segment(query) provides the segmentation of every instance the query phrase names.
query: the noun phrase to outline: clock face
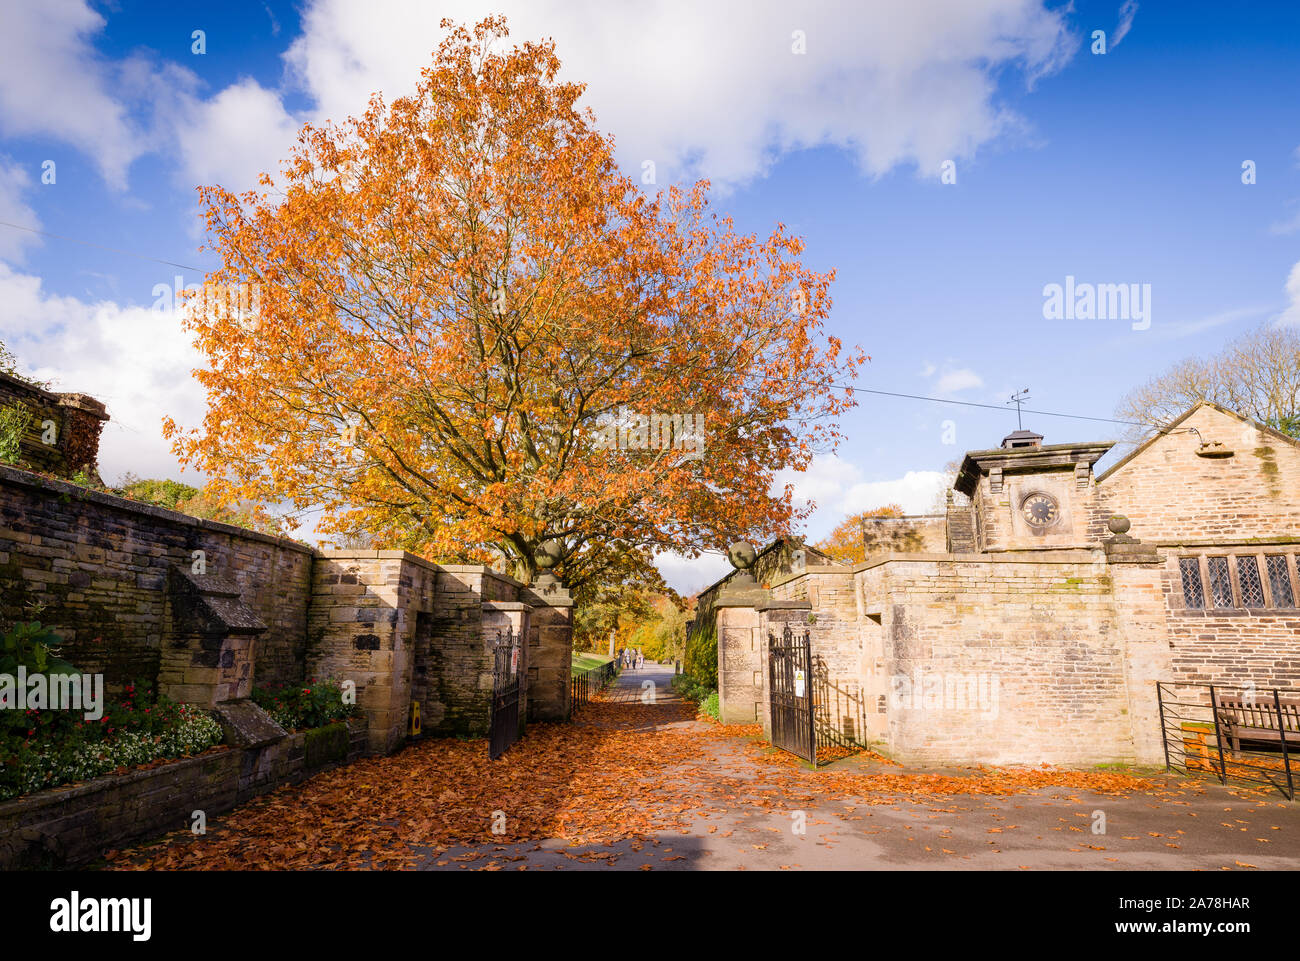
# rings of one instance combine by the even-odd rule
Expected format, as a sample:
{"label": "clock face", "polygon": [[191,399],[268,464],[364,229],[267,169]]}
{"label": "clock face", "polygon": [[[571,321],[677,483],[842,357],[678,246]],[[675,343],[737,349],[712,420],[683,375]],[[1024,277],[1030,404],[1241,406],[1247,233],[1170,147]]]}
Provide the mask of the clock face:
{"label": "clock face", "polygon": [[1049,527],[1059,519],[1059,509],[1055,500],[1045,494],[1035,493],[1026,498],[1022,504],[1021,510],[1026,522],[1035,529],[1041,529]]}

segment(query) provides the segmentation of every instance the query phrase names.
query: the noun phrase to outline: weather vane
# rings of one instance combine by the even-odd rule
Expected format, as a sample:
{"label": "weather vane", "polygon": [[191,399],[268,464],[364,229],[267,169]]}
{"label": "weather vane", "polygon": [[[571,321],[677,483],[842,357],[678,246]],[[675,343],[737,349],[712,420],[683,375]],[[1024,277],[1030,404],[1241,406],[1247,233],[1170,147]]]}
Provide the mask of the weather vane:
{"label": "weather vane", "polygon": [[1017,414],[1018,430],[1023,430],[1022,415],[1021,410],[1022,404],[1030,399],[1028,388],[1025,388],[1012,395],[1010,400],[1005,403],[1010,404],[1016,404]]}

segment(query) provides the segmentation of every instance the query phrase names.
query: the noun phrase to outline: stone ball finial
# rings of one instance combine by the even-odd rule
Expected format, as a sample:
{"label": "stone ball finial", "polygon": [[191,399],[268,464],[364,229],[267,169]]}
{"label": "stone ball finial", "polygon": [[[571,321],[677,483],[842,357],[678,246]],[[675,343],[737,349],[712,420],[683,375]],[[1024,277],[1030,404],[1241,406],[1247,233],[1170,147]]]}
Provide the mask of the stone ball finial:
{"label": "stone ball finial", "polygon": [[535,557],[535,562],[538,567],[544,570],[549,570],[557,565],[563,557],[563,546],[558,540],[550,539],[540,544],[537,549]]}
{"label": "stone ball finial", "polygon": [[1107,522],[1107,526],[1112,534],[1121,535],[1126,534],[1129,530],[1131,526],[1130,520],[1124,515],[1116,514],[1110,517]]}
{"label": "stone ball finial", "polygon": [[734,568],[745,572],[754,565],[757,557],[757,553],[751,542],[740,540],[729,545],[727,552],[728,559]]}

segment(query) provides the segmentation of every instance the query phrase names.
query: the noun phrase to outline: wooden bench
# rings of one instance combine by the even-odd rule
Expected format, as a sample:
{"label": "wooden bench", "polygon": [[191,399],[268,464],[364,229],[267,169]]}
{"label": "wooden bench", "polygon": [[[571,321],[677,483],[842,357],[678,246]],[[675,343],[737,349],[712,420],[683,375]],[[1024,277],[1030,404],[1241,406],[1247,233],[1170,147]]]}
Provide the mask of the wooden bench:
{"label": "wooden bench", "polygon": [[1249,703],[1241,698],[1216,698],[1219,723],[1223,735],[1230,743],[1234,752],[1240,751],[1242,742],[1273,747],[1280,750],[1284,739],[1287,751],[1300,750],[1300,699],[1280,699],[1281,718],[1271,695],[1264,695]]}

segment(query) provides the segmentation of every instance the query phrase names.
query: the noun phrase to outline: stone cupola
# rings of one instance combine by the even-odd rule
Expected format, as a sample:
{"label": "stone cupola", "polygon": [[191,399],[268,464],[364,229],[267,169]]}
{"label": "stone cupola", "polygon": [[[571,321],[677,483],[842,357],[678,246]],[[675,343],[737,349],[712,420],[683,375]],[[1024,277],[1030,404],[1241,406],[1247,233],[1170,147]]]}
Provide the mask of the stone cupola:
{"label": "stone cupola", "polygon": [[1000,448],[967,452],[952,487],[972,500],[976,551],[989,551],[1079,547],[1087,545],[1089,510],[1094,499],[1093,465],[1113,446],[1113,442],[1043,445],[1043,436],[1023,428],[1004,437]]}

